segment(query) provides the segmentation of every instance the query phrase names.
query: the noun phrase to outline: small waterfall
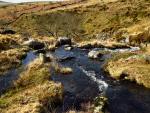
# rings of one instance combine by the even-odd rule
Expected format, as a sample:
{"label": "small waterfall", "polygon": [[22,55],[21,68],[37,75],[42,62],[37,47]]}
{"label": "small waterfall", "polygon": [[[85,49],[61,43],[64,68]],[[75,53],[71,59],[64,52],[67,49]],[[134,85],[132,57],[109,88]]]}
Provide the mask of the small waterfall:
{"label": "small waterfall", "polygon": [[82,67],[80,66],[79,68],[93,81],[96,83],[97,83],[98,87],[100,92],[105,92],[108,87],[108,84],[104,81],[100,79],[98,79],[97,80],[96,75],[94,71],[87,71]]}

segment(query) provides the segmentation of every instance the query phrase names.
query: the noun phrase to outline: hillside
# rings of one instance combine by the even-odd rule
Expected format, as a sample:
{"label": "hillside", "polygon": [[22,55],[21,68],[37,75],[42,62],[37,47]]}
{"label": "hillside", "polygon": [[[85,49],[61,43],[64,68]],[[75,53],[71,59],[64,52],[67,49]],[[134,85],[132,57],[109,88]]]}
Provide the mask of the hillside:
{"label": "hillside", "polygon": [[[43,36],[49,36],[51,35],[56,37],[61,36],[68,36],[73,38],[76,40],[81,40],[97,38],[101,38],[101,35],[106,35],[105,38],[121,38],[122,33],[135,34],[137,34],[141,32],[146,32],[139,26],[142,26],[142,28],[148,28],[150,24],[149,19],[150,21],[150,1],[140,0],[136,1],[124,0],[123,1],[117,0],[119,1],[114,1],[108,2],[110,1],[100,2],[86,1],[70,5],[52,8],[51,10],[46,10],[29,14],[25,14],[13,22],[8,25],[20,32],[25,32],[30,35]],[[142,39],[148,41],[149,41],[149,37],[148,39]],[[120,36],[116,35],[120,34]]]}
{"label": "hillside", "polygon": [[39,2],[23,3],[15,4],[7,6],[7,5],[0,7],[0,26],[2,26],[10,23],[16,20],[21,16],[25,14],[28,14],[41,11],[45,11],[57,8],[57,7],[61,7],[64,6],[64,7],[68,5],[75,4],[79,2],[80,2],[80,0],[78,1],[71,0],[73,1],[55,2]]}

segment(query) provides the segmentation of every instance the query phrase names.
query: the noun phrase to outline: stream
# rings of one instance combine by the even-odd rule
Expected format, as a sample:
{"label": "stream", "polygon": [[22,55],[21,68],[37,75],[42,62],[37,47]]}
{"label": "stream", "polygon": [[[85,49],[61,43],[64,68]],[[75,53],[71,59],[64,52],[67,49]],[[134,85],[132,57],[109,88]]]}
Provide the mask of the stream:
{"label": "stream", "polygon": [[[73,50],[69,51],[65,51],[63,47],[59,47],[53,54],[60,59],[66,59],[67,55],[69,57],[74,57],[71,59],[67,60],[63,60],[63,61],[59,63],[63,66],[71,67],[73,69],[73,73],[69,75],[64,75],[58,74],[60,75],[53,74],[53,80],[56,81],[60,82],[64,85],[65,91],[65,97],[63,103],[63,104],[58,111],[58,113],[65,112],[71,109],[79,110],[80,112],[81,108],[84,112],[84,109],[82,109],[83,105],[88,105],[88,102],[92,101],[96,96],[101,95],[105,95],[108,99],[108,105],[106,108],[105,113],[150,113],[150,90],[141,86],[137,85],[136,83],[132,83],[127,81],[117,81],[111,78],[104,72],[102,68],[104,63],[106,59],[110,57],[109,53],[105,55],[100,58],[95,60],[91,59],[88,58],[88,52],[91,50],[82,50],[78,48],[74,48]],[[133,48],[130,50],[123,50],[119,49],[113,51],[115,52],[120,52],[136,50],[138,48]]]}
{"label": "stream", "polygon": [[[70,110],[84,111],[84,106],[87,106],[93,99],[99,95],[105,95],[108,99],[108,105],[106,106],[105,113],[150,113],[150,90],[141,86],[137,85],[137,84],[126,81],[117,81],[113,79],[107,74],[104,72],[102,68],[106,60],[106,59],[110,57],[110,54],[108,54],[104,55],[98,59],[89,59],[88,56],[88,52],[91,50],[85,50],[77,48],[75,48],[70,51],[65,51],[64,47],[60,47],[54,52],[47,52],[47,54],[53,54],[59,60],[59,64],[63,66],[70,67],[73,69],[73,73],[68,75],[59,74],[54,72],[52,72],[52,80],[56,82],[60,82],[63,84],[64,88],[64,99],[62,105],[60,106],[56,109],[57,113],[61,113],[66,112]],[[4,76],[0,78],[0,86],[4,86],[5,87],[0,87],[0,92],[9,87],[12,82],[10,81],[16,80],[18,76],[19,70],[15,69],[13,69]],[[32,53],[34,52],[29,52],[26,58],[22,61],[23,65],[23,67],[27,65],[31,61],[36,58],[36,55]],[[116,50],[119,52],[121,51]]]}

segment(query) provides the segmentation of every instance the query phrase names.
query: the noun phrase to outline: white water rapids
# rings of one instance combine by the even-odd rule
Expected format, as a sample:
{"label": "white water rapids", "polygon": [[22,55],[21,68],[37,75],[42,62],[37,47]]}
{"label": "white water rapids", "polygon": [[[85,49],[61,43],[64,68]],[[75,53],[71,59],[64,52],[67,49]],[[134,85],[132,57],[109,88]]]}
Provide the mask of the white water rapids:
{"label": "white water rapids", "polygon": [[98,87],[100,92],[105,92],[108,87],[108,84],[104,81],[100,79],[96,78],[96,75],[94,71],[87,71],[82,67],[81,66],[79,67],[86,75],[87,76],[93,81],[96,83],[97,83]]}

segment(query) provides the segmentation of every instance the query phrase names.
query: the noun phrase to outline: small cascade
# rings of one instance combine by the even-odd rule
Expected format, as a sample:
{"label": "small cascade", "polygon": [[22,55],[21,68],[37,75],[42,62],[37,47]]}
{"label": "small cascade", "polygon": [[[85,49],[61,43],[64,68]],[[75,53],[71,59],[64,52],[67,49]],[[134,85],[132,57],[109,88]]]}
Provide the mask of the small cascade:
{"label": "small cascade", "polygon": [[108,84],[104,81],[100,79],[96,78],[96,75],[94,71],[87,71],[82,67],[80,66],[79,68],[93,81],[96,83],[97,83],[99,90],[99,91],[104,93],[108,87]]}

